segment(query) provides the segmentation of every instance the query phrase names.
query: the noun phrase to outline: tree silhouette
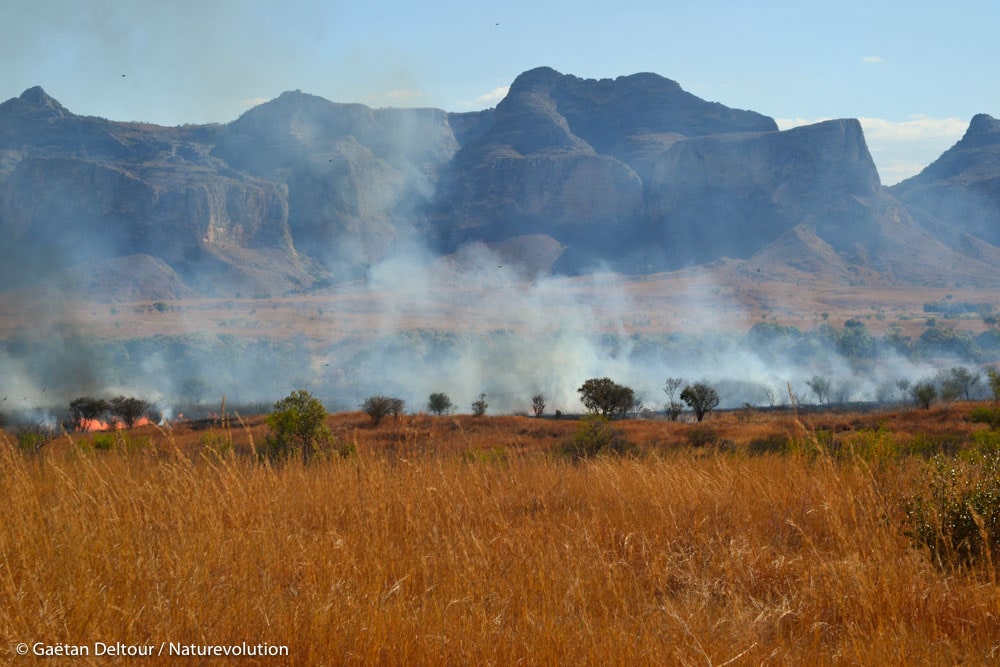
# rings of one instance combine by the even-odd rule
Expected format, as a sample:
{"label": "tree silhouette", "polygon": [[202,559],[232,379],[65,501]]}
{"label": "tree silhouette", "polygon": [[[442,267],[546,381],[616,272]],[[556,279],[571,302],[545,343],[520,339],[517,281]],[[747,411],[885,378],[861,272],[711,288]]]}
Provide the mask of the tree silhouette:
{"label": "tree silhouette", "polygon": [[695,413],[697,421],[701,422],[707,412],[716,407],[720,401],[718,394],[715,389],[705,382],[700,382],[693,385],[686,386],[680,395],[681,400],[688,404]]}

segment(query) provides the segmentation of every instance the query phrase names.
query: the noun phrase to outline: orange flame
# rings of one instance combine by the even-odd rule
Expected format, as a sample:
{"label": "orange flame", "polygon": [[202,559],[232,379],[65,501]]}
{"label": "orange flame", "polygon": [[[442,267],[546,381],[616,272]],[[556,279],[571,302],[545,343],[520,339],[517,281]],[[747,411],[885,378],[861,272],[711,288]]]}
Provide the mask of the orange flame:
{"label": "orange flame", "polygon": [[[109,431],[113,429],[117,430],[125,428],[124,423],[117,421],[110,424],[104,421],[96,419],[81,419],[79,429],[80,431],[89,432]],[[147,417],[141,417],[135,422],[134,426],[141,426],[148,425],[152,423]]]}

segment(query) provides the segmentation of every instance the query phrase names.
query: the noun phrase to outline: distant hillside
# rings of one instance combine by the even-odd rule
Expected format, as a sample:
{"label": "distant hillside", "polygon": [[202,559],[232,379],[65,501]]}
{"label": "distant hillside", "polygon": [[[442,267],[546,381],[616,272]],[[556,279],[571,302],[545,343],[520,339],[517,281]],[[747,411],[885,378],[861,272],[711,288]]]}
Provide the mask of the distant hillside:
{"label": "distant hillside", "polygon": [[457,115],[434,109],[372,109],[360,104],[339,104],[298,91],[288,92],[224,125],[166,127],[77,116],[37,86],[0,105],[0,290],[64,284],[78,298],[115,301],[197,295],[262,296],[304,292],[360,277],[389,255],[413,247],[463,267],[488,247],[504,265],[518,266],[528,275],[587,272],[599,267],[637,275],[723,262],[762,279],[788,277],[867,284],[1000,286],[1000,123],[987,115],[975,116],[965,137],[919,175],[889,189],[882,186],[858,122],[846,118],[780,132],[770,117],[699,99],[668,79],[649,73],[593,81],[538,67],[517,77],[496,109]]}
{"label": "distant hillside", "polygon": [[924,224],[938,234],[964,233],[995,246],[1000,245],[1000,121],[986,114],[979,114],[973,118],[963,138],[919,174],[892,187],[891,192],[911,208],[930,216],[934,219]]}

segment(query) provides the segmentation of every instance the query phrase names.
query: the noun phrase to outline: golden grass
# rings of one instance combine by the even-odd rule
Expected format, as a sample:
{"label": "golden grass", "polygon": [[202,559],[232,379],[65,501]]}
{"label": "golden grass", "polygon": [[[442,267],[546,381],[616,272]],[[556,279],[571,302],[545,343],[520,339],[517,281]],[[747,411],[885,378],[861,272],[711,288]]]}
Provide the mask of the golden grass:
{"label": "golden grass", "polygon": [[[216,442],[232,439],[236,455],[213,456],[203,445],[206,432],[146,430],[153,446],[137,453],[86,451],[87,436],[66,437],[34,458],[22,456],[7,439],[0,441],[0,497],[5,501],[0,540],[0,660],[18,643],[238,644],[288,645],[289,657],[242,664],[587,664],[712,665],[735,664],[980,664],[995,660],[1000,641],[1000,596],[984,573],[939,571],[901,532],[901,500],[915,489],[919,462],[904,459],[885,466],[792,455],[749,457],[675,447],[690,425],[631,421],[619,426],[646,451],[642,458],[570,463],[546,452],[576,429],[574,422],[508,417],[407,417],[374,430],[356,413],[331,417],[331,429],[356,444],[359,456],[304,466],[295,461],[276,468],[257,464],[238,453],[265,428],[255,419],[242,428],[209,430]],[[713,424],[737,443],[740,430],[767,430],[744,415],[718,415]],[[795,427],[787,416],[770,416],[770,430]],[[67,664],[108,664],[94,657]]]}
{"label": "golden grass", "polygon": [[[372,332],[385,330],[387,316],[395,317],[394,326],[400,330],[420,328],[467,333],[505,330],[542,332],[528,311],[521,317],[509,308],[496,308],[496,298],[482,298],[482,286],[441,281],[408,308],[392,295],[348,283],[326,293],[255,299],[197,298],[164,302],[169,310],[151,315],[152,302],[114,304],[63,301],[53,304],[53,295],[34,299],[17,292],[0,294],[0,338],[24,332],[26,322],[32,322],[32,331],[65,330],[77,334],[116,338],[137,338],[154,335],[221,334],[277,340],[304,337],[320,346],[354,337],[371,338]],[[906,336],[919,338],[930,315],[923,310],[924,303],[946,300],[1000,306],[1000,297],[996,289],[821,285],[799,280],[746,280],[746,276],[724,266],[713,270],[700,270],[644,276],[567,279],[551,293],[561,295],[546,307],[546,321],[557,322],[585,311],[595,333],[659,334],[675,332],[745,331],[754,324],[768,319],[809,331],[825,321],[839,329],[847,319],[862,319],[875,335],[884,335],[897,325]],[[987,329],[979,316],[948,322],[960,330],[979,333]],[[684,315],[695,302],[713,317],[693,319]],[[612,280],[619,298],[608,300],[607,291]],[[527,282],[516,289],[531,290]],[[385,303],[394,303],[387,313]]]}

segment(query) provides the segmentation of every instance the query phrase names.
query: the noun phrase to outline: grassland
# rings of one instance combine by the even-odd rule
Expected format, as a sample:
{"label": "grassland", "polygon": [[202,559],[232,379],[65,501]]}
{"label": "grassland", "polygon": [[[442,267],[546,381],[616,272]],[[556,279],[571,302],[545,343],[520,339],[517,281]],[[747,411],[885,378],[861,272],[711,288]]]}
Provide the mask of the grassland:
{"label": "grassland", "polygon": [[[982,303],[1000,311],[1000,297],[996,289],[825,285],[818,281],[755,280],[727,272],[693,271],[636,277],[617,276],[576,278],[547,283],[543,289],[532,283],[468,284],[442,281],[409,294],[351,283],[310,295],[232,299],[212,298],[118,304],[61,301],[57,298],[27,298],[16,291],[0,295],[0,339],[29,330],[120,338],[197,333],[276,339],[295,337],[326,344],[352,337],[365,337],[384,330],[431,329],[481,333],[503,328],[518,331],[545,329],[538,321],[559,322],[586,314],[588,329],[595,334],[625,331],[631,334],[732,330],[744,331],[764,318],[807,331],[825,321],[839,327],[848,319],[862,320],[874,334],[883,335],[895,326],[908,336],[919,336],[929,315],[922,309],[926,302]],[[980,316],[973,313],[951,322],[957,329],[979,334],[985,327]],[[533,308],[525,303],[525,294],[540,299]]]}
{"label": "grassland", "polygon": [[[260,417],[241,422],[144,428],[115,435],[65,434],[33,456],[19,451],[11,433],[0,440],[0,495],[5,505],[0,537],[0,661],[31,662],[12,654],[16,643],[253,644],[288,645],[288,658],[244,659],[241,664],[604,664],[695,665],[790,664],[983,664],[996,660],[1000,644],[1000,601],[991,567],[940,568],[904,534],[906,499],[921,490],[925,460],[907,451],[963,447],[985,426],[969,423],[967,403],[922,411],[796,415],[748,410],[708,416],[716,447],[691,447],[692,424],[639,420],[614,424],[636,448],[635,456],[574,462],[553,452],[579,429],[578,422],[520,417],[406,416],[373,428],[362,413],[332,415],[328,424],[337,438],[355,445],[356,455],[310,464],[261,465],[249,454],[267,431]],[[782,454],[749,455],[750,444],[777,436],[794,445]],[[48,658],[46,664],[114,664],[115,658]],[[147,658],[143,664],[206,664],[187,659]]]}

